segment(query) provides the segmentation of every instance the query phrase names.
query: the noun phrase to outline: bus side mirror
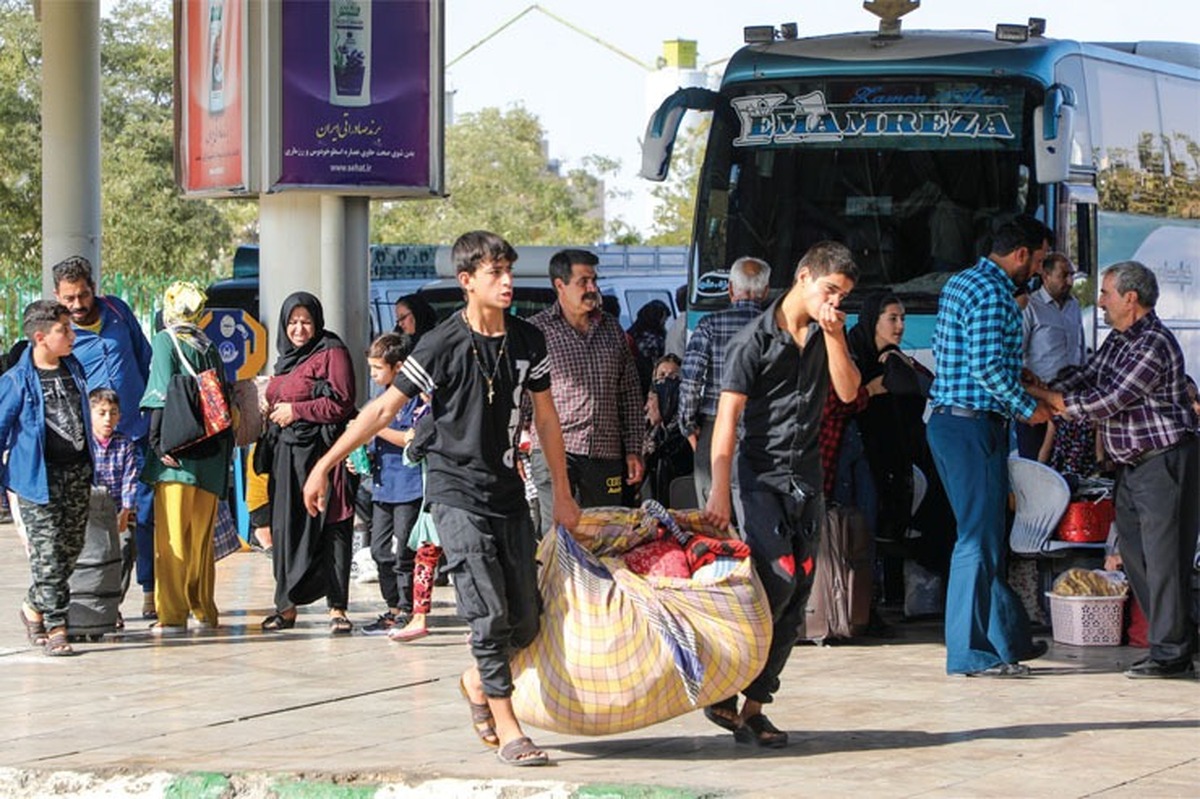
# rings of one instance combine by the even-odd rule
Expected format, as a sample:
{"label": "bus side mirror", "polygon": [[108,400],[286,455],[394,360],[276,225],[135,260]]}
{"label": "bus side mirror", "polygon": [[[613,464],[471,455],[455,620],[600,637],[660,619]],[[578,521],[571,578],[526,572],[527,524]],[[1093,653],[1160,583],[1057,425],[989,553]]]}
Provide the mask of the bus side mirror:
{"label": "bus side mirror", "polygon": [[648,123],[642,145],[642,165],[640,176],[651,181],[660,182],[665,180],[668,174],[672,152],[675,144],[679,125],[688,110],[711,111],[716,107],[719,94],[704,88],[690,87],[679,89],[664,101],[651,117]]}
{"label": "bus side mirror", "polygon": [[1035,168],[1037,181],[1042,184],[1062,182],[1068,179],[1075,120],[1074,92],[1068,87],[1056,84],[1047,90],[1044,104],[1034,109],[1033,130],[1035,141]]}

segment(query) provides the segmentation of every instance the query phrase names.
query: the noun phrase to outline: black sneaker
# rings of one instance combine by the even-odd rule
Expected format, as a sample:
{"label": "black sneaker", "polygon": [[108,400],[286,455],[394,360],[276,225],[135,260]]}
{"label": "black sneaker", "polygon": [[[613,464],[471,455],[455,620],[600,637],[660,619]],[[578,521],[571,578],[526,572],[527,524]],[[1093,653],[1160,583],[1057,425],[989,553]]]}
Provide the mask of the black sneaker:
{"label": "black sneaker", "polygon": [[1132,665],[1124,672],[1125,676],[1132,679],[1164,679],[1181,678],[1190,679],[1195,677],[1195,667],[1190,657],[1182,660],[1167,662],[1154,660],[1148,658]]}
{"label": "black sneaker", "polygon": [[364,635],[375,636],[386,635],[393,627],[405,624],[407,620],[403,616],[399,616],[389,611],[378,616],[376,620],[365,625],[361,628]]}

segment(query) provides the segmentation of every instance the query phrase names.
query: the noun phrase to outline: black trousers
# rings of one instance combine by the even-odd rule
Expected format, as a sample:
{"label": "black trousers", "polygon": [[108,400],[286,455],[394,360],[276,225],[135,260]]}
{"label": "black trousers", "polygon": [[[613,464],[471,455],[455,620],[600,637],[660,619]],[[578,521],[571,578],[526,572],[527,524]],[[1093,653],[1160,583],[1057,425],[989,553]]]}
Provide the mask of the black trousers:
{"label": "black trousers", "polygon": [[388,607],[411,613],[413,606],[413,581],[415,554],[407,545],[408,539],[420,511],[422,499],[399,503],[373,502],[372,507],[370,534],[370,549],[372,557],[378,568],[380,592]]}
{"label": "black trousers", "polygon": [[430,506],[446,559],[446,569],[452,576],[458,612],[471,629],[470,647],[480,673],[485,694],[491,697],[510,697],[513,688],[510,661],[515,652],[529,645],[536,636],[541,622],[532,518],[525,510],[507,517],[486,516],[438,503]]}
{"label": "black trousers", "polygon": [[[622,488],[624,480],[625,465],[623,459],[597,459],[567,452],[567,470],[572,492],[579,505],[584,508],[622,505]],[[544,536],[550,531],[553,520],[553,501],[552,484],[547,463],[541,450],[534,450],[531,454],[533,478],[537,488],[541,527],[538,536]]]}
{"label": "black trousers", "polygon": [[1190,582],[1197,535],[1199,498],[1196,492],[1198,461],[1198,444],[1195,436],[1190,436],[1184,444],[1135,466],[1123,466],[1118,469],[1115,496],[1118,548],[1132,589],[1149,622],[1150,657],[1158,661],[1173,662],[1190,658],[1194,644],[1194,621],[1190,619]]}
{"label": "black trousers", "polygon": [[773,622],[773,633],[767,659],[759,675],[742,692],[747,698],[765,704],[770,702],[780,686],[779,679],[798,637],[800,624],[813,586],[825,502],[819,491],[803,497],[798,490],[786,495],[770,490],[747,490],[744,486],[733,493],[735,507],[740,518],[744,520],[743,529],[756,571],[766,592]]}

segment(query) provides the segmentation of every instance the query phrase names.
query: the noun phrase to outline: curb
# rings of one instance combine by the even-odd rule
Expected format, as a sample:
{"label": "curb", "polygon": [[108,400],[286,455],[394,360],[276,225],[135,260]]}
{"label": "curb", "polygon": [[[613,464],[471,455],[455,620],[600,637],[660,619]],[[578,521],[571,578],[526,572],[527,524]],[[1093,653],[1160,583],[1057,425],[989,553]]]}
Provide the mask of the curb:
{"label": "curb", "polygon": [[722,794],[692,789],[616,783],[581,784],[544,780],[429,778],[410,782],[382,775],[289,775],[270,773],[244,773],[192,772],[179,774],[157,771],[136,773],[125,770],[101,772],[0,768],[0,796],[16,799],[34,799],[51,795],[59,799],[80,799],[98,797],[139,797],[150,799],[714,799]]}

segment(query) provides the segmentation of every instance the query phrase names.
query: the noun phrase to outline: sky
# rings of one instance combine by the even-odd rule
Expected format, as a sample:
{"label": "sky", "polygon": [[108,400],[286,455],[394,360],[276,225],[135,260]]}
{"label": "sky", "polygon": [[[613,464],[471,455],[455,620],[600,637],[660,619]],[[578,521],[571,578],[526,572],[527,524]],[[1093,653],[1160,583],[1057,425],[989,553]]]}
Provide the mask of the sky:
{"label": "sky", "polygon": [[[584,157],[597,154],[621,161],[621,173],[608,187],[632,195],[626,200],[610,201],[605,211],[649,235],[647,196],[654,184],[636,177],[640,164],[639,142],[653,104],[646,97],[649,71],[535,9],[499,33],[495,31],[532,5],[525,0],[446,0],[446,64],[446,81],[456,115],[490,106],[505,109],[521,106],[538,116],[547,133],[550,158],[562,161],[565,169],[580,166]],[[721,65],[742,43],[743,26],[797,22],[801,36],[876,29],[879,19],[863,10],[861,0],[815,0],[784,2],[780,0],[543,0],[540,7],[646,64],[654,65],[665,40],[686,39],[697,41],[699,65]],[[1046,18],[1048,37],[1094,41],[1166,40],[1200,42],[1200,3],[1195,0],[1039,0],[922,0],[920,7],[903,18],[904,29],[957,28],[992,30],[998,22],[1023,23],[1033,16]]]}

